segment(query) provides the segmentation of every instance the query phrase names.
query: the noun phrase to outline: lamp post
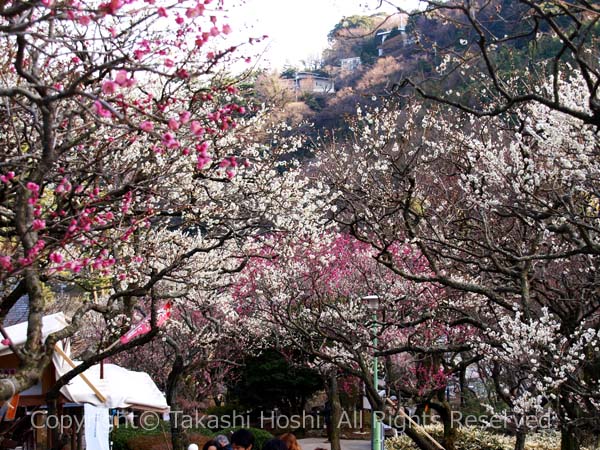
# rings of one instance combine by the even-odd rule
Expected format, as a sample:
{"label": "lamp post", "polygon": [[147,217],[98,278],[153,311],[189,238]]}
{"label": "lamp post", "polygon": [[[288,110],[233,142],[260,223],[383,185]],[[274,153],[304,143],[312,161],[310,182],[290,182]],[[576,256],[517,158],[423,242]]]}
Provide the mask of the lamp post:
{"label": "lamp post", "polygon": [[[377,315],[379,307],[379,297],[376,295],[369,295],[362,298],[367,302],[367,308],[371,311],[373,320],[372,329],[374,337],[373,340],[374,353],[373,358],[373,380],[375,392],[378,392],[378,359],[376,353],[376,349],[378,344],[377,333]],[[379,422],[375,405],[372,405],[372,415],[371,426],[372,436],[371,440],[372,444],[372,450],[381,450],[382,446],[381,437],[381,423]]]}

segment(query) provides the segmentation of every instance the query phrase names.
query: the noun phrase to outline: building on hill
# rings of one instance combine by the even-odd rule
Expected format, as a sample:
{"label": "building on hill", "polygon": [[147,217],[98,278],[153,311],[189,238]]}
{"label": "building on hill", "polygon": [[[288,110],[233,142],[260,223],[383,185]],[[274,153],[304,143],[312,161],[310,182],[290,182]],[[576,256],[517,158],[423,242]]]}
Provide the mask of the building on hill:
{"label": "building on hill", "polygon": [[399,34],[401,35],[396,35],[389,38],[382,44],[378,46],[379,57],[390,56],[398,57],[398,53],[401,52],[408,43],[405,34]]}
{"label": "building on hill", "polygon": [[340,59],[340,64],[342,73],[343,72],[353,72],[359,68],[362,64],[361,59],[360,57],[352,57],[350,58],[346,58]]}
{"label": "building on hill", "polygon": [[385,51],[386,50],[384,45],[388,39],[394,39],[397,41],[406,42],[406,27],[408,20],[408,14],[399,14],[396,19],[398,21],[398,25],[390,29],[381,29],[376,32],[375,38],[377,42],[378,46],[378,56],[383,56],[387,54]]}
{"label": "building on hill", "polygon": [[283,81],[288,89],[292,90],[296,95],[300,95],[306,93],[327,94],[331,94],[335,93],[334,80],[328,76],[324,76],[311,72],[297,72],[293,78],[284,78]]}

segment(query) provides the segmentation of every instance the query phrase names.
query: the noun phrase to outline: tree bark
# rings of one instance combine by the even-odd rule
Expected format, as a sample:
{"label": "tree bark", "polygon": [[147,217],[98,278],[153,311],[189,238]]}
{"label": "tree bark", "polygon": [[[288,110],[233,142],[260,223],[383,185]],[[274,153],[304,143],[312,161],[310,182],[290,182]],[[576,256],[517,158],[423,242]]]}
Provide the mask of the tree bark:
{"label": "tree bark", "polygon": [[429,439],[420,433],[413,427],[410,424],[406,423],[404,429],[405,433],[417,446],[421,450],[439,450]]}
{"label": "tree bark", "polygon": [[561,450],[580,450],[580,443],[577,435],[575,430],[571,427],[567,426],[563,426],[561,429]]}
{"label": "tree bark", "polygon": [[166,395],[167,402],[170,407],[170,425],[172,448],[174,450],[185,450],[186,444],[186,438],[180,424],[180,418],[177,414],[178,411],[177,396],[178,387],[184,367],[183,358],[181,354],[177,353],[168,377]]}
{"label": "tree bark", "polygon": [[466,406],[466,391],[467,387],[466,374],[466,368],[462,368],[459,373],[460,399],[460,404],[462,407]]}
{"label": "tree bark", "polygon": [[430,403],[431,408],[437,412],[442,420],[444,431],[443,441],[440,443],[448,450],[456,450],[457,428],[452,420],[452,409],[448,401],[444,397],[444,390],[440,390],[442,391],[437,395],[443,399],[438,403]]}
{"label": "tree bark", "polygon": [[331,417],[330,419],[331,423],[329,428],[330,432],[328,437],[331,443],[331,450],[341,450],[340,435],[341,407],[337,379],[337,372],[333,371],[329,376],[328,391],[328,398],[331,405]]}
{"label": "tree bark", "polygon": [[525,444],[527,433],[525,430],[517,430],[516,434],[516,438],[514,450],[525,450]]}
{"label": "tree bark", "polygon": [[[50,436],[51,448],[53,450],[59,450],[64,447],[61,443],[61,435],[59,427],[53,427],[47,431],[51,434],[51,438]],[[48,417],[57,416],[58,414],[57,400],[56,396],[51,395],[46,397],[47,404],[48,410]]]}

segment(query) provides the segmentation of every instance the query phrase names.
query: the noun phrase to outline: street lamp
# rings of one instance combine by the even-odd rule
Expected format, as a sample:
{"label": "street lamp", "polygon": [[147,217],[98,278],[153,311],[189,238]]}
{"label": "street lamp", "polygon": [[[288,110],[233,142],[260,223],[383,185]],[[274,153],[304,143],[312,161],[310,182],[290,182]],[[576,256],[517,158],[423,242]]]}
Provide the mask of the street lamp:
{"label": "street lamp", "polygon": [[[367,307],[372,313],[373,327],[372,331],[374,336],[373,341],[374,354],[373,357],[373,382],[375,391],[378,392],[378,358],[376,354],[377,344],[378,346],[377,331],[377,315],[379,307],[379,297],[376,295],[369,295],[362,298],[362,299],[367,302]],[[374,405],[372,405],[372,418],[371,422],[372,440],[372,450],[381,450],[382,446],[381,437],[381,424],[378,419],[377,412]]]}

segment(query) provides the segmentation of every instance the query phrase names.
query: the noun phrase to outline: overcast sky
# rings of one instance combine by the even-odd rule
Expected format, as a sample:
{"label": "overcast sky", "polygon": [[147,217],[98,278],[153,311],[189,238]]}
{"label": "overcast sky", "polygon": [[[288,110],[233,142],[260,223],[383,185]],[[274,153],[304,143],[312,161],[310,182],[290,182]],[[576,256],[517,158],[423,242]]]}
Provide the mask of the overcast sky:
{"label": "overcast sky", "polygon": [[[266,52],[261,65],[266,67],[281,68],[286,64],[295,65],[302,60],[310,60],[312,56],[319,55],[327,45],[327,34],[343,17],[355,14],[368,15],[383,10],[389,12],[395,11],[394,7],[377,0],[246,0],[238,6],[233,6],[233,2],[226,2],[230,24],[238,36],[260,36],[264,34],[269,36]],[[399,0],[395,3],[408,10],[416,9],[419,0]],[[380,9],[376,7],[383,3]]]}

